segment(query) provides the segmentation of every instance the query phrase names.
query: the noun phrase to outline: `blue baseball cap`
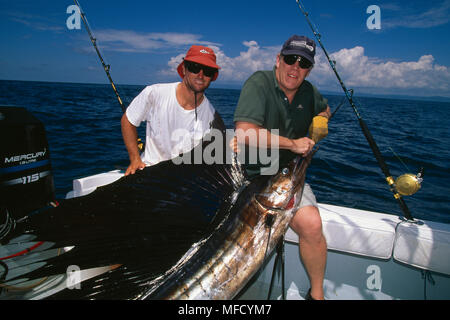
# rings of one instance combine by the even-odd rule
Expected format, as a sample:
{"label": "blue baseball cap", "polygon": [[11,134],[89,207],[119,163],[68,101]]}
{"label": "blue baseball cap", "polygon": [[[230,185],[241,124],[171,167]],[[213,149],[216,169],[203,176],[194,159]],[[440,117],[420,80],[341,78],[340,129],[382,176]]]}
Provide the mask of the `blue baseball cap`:
{"label": "blue baseball cap", "polygon": [[284,43],[280,53],[284,56],[289,55],[299,55],[305,58],[314,64],[315,62],[314,58],[316,50],[316,45],[314,41],[305,36],[293,35]]}

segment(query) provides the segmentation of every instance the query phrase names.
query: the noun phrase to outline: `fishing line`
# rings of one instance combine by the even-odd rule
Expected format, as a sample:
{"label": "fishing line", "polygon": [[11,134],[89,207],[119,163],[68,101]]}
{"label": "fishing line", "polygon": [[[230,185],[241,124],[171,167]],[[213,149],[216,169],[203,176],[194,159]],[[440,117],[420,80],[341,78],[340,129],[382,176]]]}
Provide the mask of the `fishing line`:
{"label": "fishing line", "polygon": [[196,123],[197,121],[197,92],[194,91],[194,106],[195,118]]}
{"label": "fishing line", "polygon": [[344,97],[340,104],[337,106],[329,118],[329,120],[332,119],[337,112],[342,106],[346,100],[345,97]]}
{"label": "fishing line", "polygon": [[0,243],[1,245],[1,240],[6,237],[9,233],[9,232],[15,228],[16,222],[13,218],[9,213],[8,209],[5,207],[1,207],[0,209],[0,213],[5,212],[6,216],[4,224],[0,225]]}
{"label": "fishing line", "polygon": [[362,118],[353,100],[353,90],[347,89],[336,69],[336,61],[332,60],[331,59],[321,40],[321,36],[318,30],[309,18],[309,14],[306,10],[301,0],[296,0],[297,3],[307,22],[324,53],[348,100],[359,122],[361,128],[383,173],[384,173],[386,180],[394,197],[399,204],[405,218],[410,221],[414,221],[414,220],[409,210],[400,193],[398,192],[395,181],[391,174],[383,157],[375,141],[366,124]]}
{"label": "fishing line", "polygon": [[407,171],[411,171],[403,161],[393,149],[390,146],[388,147],[390,150],[394,155],[406,169]]}
{"label": "fishing line", "polygon": [[44,243],[45,242],[42,241],[38,242],[32,246],[21,251],[4,257],[0,257],[0,260],[6,260],[17,257],[23,255],[24,255],[32,251],[40,246],[44,244]]}

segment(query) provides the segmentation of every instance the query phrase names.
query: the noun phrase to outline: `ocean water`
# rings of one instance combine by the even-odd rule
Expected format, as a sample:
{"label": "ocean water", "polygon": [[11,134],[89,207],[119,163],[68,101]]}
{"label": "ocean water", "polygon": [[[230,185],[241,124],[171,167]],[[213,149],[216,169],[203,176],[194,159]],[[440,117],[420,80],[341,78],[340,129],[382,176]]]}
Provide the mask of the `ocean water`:
{"label": "ocean water", "polygon": [[[121,137],[120,120],[122,112],[110,85],[11,81],[0,81],[0,105],[11,105],[25,107],[45,124],[48,139],[57,198],[63,198],[72,188],[72,179],[117,169],[124,169],[128,164],[128,156]],[[360,97],[356,99],[359,111],[375,139],[394,177],[407,172],[416,174],[420,167],[424,167],[424,181],[421,188],[415,195],[404,198],[414,218],[450,223],[450,103]],[[329,124],[329,136],[320,143],[320,148],[308,169],[307,180],[311,185],[319,202],[402,216],[402,212],[393,196],[360,128],[353,110],[346,101]],[[240,90],[222,89],[208,89],[206,94],[223,118],[228,128],[233,128],[233,114],[240,94]],[[119,86],[118,90],[126,106],[145,86]],[[332,110],[344,100],[342,96],[326,95]],[[144,138],[145,124],[139,128],[139,136]]]}

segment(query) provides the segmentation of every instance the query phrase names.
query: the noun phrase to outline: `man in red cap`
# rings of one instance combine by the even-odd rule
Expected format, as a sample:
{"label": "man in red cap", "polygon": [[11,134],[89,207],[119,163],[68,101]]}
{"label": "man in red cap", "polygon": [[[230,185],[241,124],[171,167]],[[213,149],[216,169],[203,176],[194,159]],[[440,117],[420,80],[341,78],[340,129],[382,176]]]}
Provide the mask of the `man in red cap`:
{"label": "man in red cap", "polygon": [[[125,175],[134,174],[137,170],[156,163],[174,158],[181,154],[189,151],[199,143],[204,135],[209,131],[216,112],[212,105],[204,94],[211,82],[217,80],[219,67],[216,63],[216,55],[212,49],[204,46],[193,45],[177,68],[178,73],[182,79],[182,82],[158,84],[147,86],[131,103],[122,117],[121,121],[122,133],[125,145],[129,154],[130,164],[126,171]],[[138,148],[137,128],[142,121],[147,121],[145,150],[141,155]]]}

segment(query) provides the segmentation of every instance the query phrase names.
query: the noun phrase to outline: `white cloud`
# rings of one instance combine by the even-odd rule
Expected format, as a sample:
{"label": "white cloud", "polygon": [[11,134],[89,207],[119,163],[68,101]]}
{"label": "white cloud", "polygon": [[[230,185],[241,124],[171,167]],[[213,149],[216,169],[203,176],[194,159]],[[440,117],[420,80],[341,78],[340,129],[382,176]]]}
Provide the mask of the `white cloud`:
{"label": "white cloud", "polygon": [[[201,44],[211,47],[216,53],[218,66],[221,66],[218,82],[234,83],[239,86],[253,73],[258,70],[272,70],[281,46],[273,46],[265,47],[252,40],[243,42],[244,50],[234,57],[228,56],[220,44],[202,40],[202,35],[183,33],[141,33],[124,30],[103,30],[96,33],[96,37],[101,39],[101,49],[129,52],[153,52],[158,49],[167,52],[175,48],[183,48],[183,53],[174,56],[169,59],[167,68],[159,72],[162,77],[176,77],[176,68],[182,60],[187,49],[191,44]],[[364,48],[359,46],[350,49],[346,48],[330,54],[331,58],[337,62],[337,70],[348,88],[368,88],[389,93],[409,93],[425,95],[432,95],[436,94],[450,96],[450,68],[435,63],[433,55],[423,55],[416,61],[395,61],[383,60],[365,55]],[[316,64],[309,78],[315,84],[322,90],[328,90],[341,91],[337,80],[321,50],[317,49]]]}
{"label": "white cloud", "polygon": [[97,39],[101,39],[101,47],[106,50],[112,51],[129,52],[150,52],[161,49],[171,49],[186,46],[193,44],[211,45],[215,45],[215,43],[201,40],[201,35],[185,33],[143,33],[127,30],[119,30],[110,29],[106,30],[95,31],[95,35]]}
{"label": "white cloud", "polygon": [[218,47],[212,47],[217,56],[217,62],[221,69],[220,74],[221,80],[232,81],[245,81],[250,75],[256,71],[261,70],[271,69],[275,63],[275,57],[280,48],[278,47],[260,47],[256,41],[246,41],[242,43],[248,50],[240,52],[239,56],[233,57],[229,57]]}
{"label": "white cloud", "polygon": [[[233,57],[228,57],[220,47],[216,45],[208,45],[215,51],[217,58],[217,64],[221,67],[219,75],[221,81],[233,82],[240,83],[246,80],[254,71],[272,69],[275,63],[276,55],[280,51],[280,46],[268,47],[260,47],[256,41],[246,41],[242,43],[248,50],[240,52],[239,56]],[[168,63],[169,68],[161,71],[162,74],[169,75],[173,75],[177,67],[182,60],[185,54],[180,54],[171,58]]]}
{"label": "white cloud", "polygon": [[[348,88],[369,88],[378,92],[408,94],[432,95],[436,94],[450,96],[450,68],[436,63],[432,55],[423,55],[416,61],[387,61],[365,55],[364,48],[359,46],[349,49],[345,48],[330,54],[331,59],[336,61],[338,73]],[[237,57],[228,57],[223,50],[216,46],[211,46],[217,54],[218,64],[222,67],[218,81],[233,82],[240,85],[254,72],[258,70],[271,70],[275,64],[276,56],[281,48],[277,46],[269,47],[260,47],[256,41],[247,41],[242,44],[246,47],[246,51],[242,51]],[[309,80],[323,90],[341,91],[339,84],[324,54],[319,48],[316,58],[316,64],[310,76]],[[174,75],[176,68],[185,54],[181,54],[171,58],[168,64],[169,68],[161,72],[165,75]]]}
{"label": "white cloud", "polygon": [[[421,89],[421,95],[436,94],[441,94],[450,95],[450,69],[447,67],[436,64],[432,55],[423,55],[416,61],[406,61],[402,62],[386,61],[382,61],[366,56],[363,47],[358,46],[351,49],[342,49],[330,55],[331,59],[336,60],[338,73],[348,87],[372,88],[383,89],[387,92],[391,93],[397,91],[401,91],[402,93],[413,92],[417,94]],[[318,85],[328,86],[332,86],[333,80],[337,85],[337,81],[327,61],[322,53],[319,53],[317,65],[311,74],[311,80]]]}

